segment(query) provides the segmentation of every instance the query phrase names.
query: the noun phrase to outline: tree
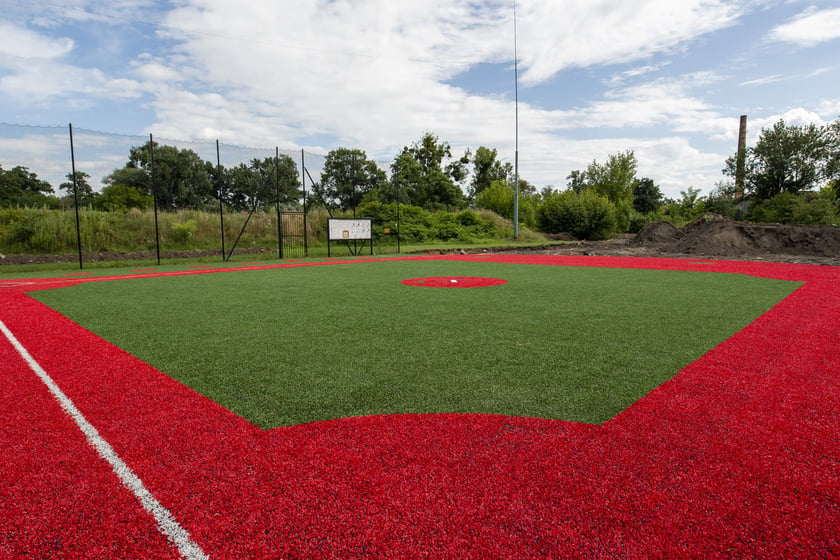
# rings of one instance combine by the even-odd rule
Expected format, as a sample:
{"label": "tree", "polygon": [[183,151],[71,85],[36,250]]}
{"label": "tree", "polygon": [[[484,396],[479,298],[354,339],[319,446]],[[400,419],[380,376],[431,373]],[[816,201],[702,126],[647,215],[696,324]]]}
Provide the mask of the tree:
{"label": "tree", "polygon": [[604,196],[616,205],[621,202],[632,203],[633,197],[632,190],[636,182],[636,173],[637,163],[633,150],[609,155],[607,163],[603,164],[593,161],[587,168],[585,173],[588,186],[598,194]]}
{"label": "tree", "polygon": [[509,219],[513,219],[514,195],[514,190],[503,180],[496,180],[487,188],[478,193],[475,199],[475,204],[478,208],[482,208],[493,212],[502,217]]}
{"label": "tree", "polygon": [[702,189],[696,188],[689,186],[687,191],[680,191],[681,199],[677,202],[682,213],[686,218],[691,219],[702,213],[705,209],[705,203],[700,196]]}
{"label": "tree", "polygon": [[716,214],[734,219],[739,217],[739,211],[738,203],[740,202],[739,189],[733,181],[719,181],[706,198],[705,203],[705,211],[712,212]]}
{"label": "tree", "polygon": [[[762,130],[755,146],[747,149],[745,157],[745,191],[761,201],[782,193],[797,193],[813,190],[831,173],[831,127],[819,127],[812,123],[804,126],[788,126],[781,118],[772,128]],[[735,178],[737,163],[737,155],[727,159],[724,174]]]}
{"label": "tree", "polygon": [[840,120],[836,120],[826,126],[825,138],[827,149],[827,159],[824,170],[825,179],[827,183],[827,187],[833,192],[835,200],[840,200]]}
{"label": "tree", "polygon": [[367,193],[384,187],[386,183],[386,174],[373,161],[368,160],[364,151],[357,149],[339,148],[329,152],[326,157],[319,184],[313,185],[313,189],[329,209],[337,207],[345,211],[356,208]]}
{"label": "tree", "polygon": [[413,205],[420,206],[430,210],[445,209],[458,209],[464,206],[464,194],[457,182],[465,179],[464,167],[470,158],[468,153],[455,162],[450,161],[444,165],[444,161],[452,159],[451,147],[428,131],[418,142],[404,148],[391,165],[392,180],[398,187],[404,200]]}
{"label": "tree", "polygon": [[136,189],[143,194],[150,194],[149,184],[150,182],[150,175],[144,169],[136,167],[125,167],[114,170],[102,180],[105,185],[114,186],[119,185],[131,187]]}
{"label": "tree", "polygon": [[9,170],[3,170],[0,165],[0,206],[10,206],[14,205],[29,206],[47,204],[51,201],[58,201],[50,195],[54,192],[52,187],[49,183],[38,178],[36,173],[30,172],[27,167],[16,166]]}
{"label": "tree", "polygon": [[476,151],[472,161],[473,165],[473,173],[470,185],[470,195],[473,199],[483,191],[489,187],[495,181],[503,180],[507,182],[513,171],[510,163],[503,163],[497,160],[497,150],[480,146]]}
{"label": "tree", "polygon": [[298,172],[294,160],[287,155],[282,155],[278,158],[270,157],[261,160],[253,158],[248,165],[242,163],[232,169],[223,169],[224,199],[234,210],[250,210],[261,207],[265,209],[276,203],[284,204],[297,203],[300,197]]}
{"label": "tree", "polygon": [[594,160],[590,163],[584,171],[574,170],[567,177],[569,189],[577,193],[590,189],[596,193],[605,197],[615,204],[631,204],[633,200],[633,188],[637,182],[636,175],[637,163],[633,150],[609,155],[607,162],[602,164]]}
{"label": "tree", "polygon": [[585,172],[578,170],[574,170],[566,177],[568,190],[578,193],[582,192],[588,185],[586,178]]}
{"label": "tree", "polygon": [[663,203],[663,195],[659,187],[649,178],[643,178],[636,181],[635,185],[632,190],[633,200],[633,206],[636,211],[640,213],[645,214],[656,212]]}
{"label": "tree", "polygon": [[123,211],[133,208],[141,209],[150,208],[153,204],[153,200],[151,196],[145,194],[138,188],[122,184],[113,184],[103,188],[101,194],[97,196],[93,203],[95,209],[106,211]]}
{"label": "tree", "polygon": [[[158,206],[163,209],[200,208],[209,204],[217,197],[211,176],[214,165],[203,160],[191,150],[148,142],[143,145],[130,148],[129,158],[124,168],[116,170],[105,180],[110,184],[120,184],[141,188],[144,193],[156,196]],[[154,152],[154,185],[151,184],[152,172],[152,148]]]}
{"label": "tree", "polygon": [[[93,204],[97,194],[89,183],[90,176],[87,172],[77,171],[75,175],[75,191],[78,198],[79,205],[88,205]],[[66,174],[67,181],[60,185],[59,189],[67,192],[67,197],[72,201],[74,197],[74,191],[73,172]]]}

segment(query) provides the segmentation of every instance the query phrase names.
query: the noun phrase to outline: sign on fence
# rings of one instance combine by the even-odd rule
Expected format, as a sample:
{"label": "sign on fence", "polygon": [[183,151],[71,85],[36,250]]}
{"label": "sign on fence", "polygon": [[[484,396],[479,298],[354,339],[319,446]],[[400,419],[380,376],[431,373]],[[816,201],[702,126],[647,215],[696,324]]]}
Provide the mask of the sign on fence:
{"label": "sign on fence", "polygon": [[[328,255],[331,254],[329,248],[330,242],[335,241],[343,241],[353,255],[359,254],[359,248],[356,241],[363,241],[362,249],[367,241],[370,245],[371,254],[373,254],[372,243],[372,220],[364,218],[360,219],[344,219],[330,218],[328,221]],[[349,241],[353,241],[353,246],[350,245]]]}
{"label": "sign on fence", "polygon": [[368,240],[372,239],[371,219],[334,219],[332,218],[328,220],[329,224],[329,241],[355,240]]}

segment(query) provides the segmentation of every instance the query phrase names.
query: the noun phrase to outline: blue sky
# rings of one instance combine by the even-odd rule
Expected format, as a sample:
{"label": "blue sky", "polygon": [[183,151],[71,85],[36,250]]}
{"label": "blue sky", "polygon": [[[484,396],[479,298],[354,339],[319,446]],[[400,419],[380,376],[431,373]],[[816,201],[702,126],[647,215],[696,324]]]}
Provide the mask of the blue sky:
{"label": "blue sky", "polygon": [[[201,140],[323,154],[336,147],[362,148],[386,169],[398,150],[430,131],[449,143],[457,154],[483,145],[497,149],[501,159],[514,162],[515,138],[513,2],[495,0],[399,2],[388,0],[250,0],[246,3],[223,0],[140,0],[32,2],[28,0],[0,0],[0,122],[25,125],[73,127],[132,135],[82,159],[85,167],[99,177],[126,159],[126,144],[152,133],[160,139]],[[750,141],[780,118],[791,124],[822,123],[840,118],[840,4],[835,1],[759,0],[519,0],[516,5],[519,84],[519,147],[521,176],[537,186],[565,187],[567,174],[618,151],[633,150],[639,162],[639,175],[653,178],[671,198],[692,186],[707,194],[720,179],[724,160],[736,150],[739,115],[748,115]],[[0,126],[0,166],[21,165],[49,179],[67,172],[65,130]]]}

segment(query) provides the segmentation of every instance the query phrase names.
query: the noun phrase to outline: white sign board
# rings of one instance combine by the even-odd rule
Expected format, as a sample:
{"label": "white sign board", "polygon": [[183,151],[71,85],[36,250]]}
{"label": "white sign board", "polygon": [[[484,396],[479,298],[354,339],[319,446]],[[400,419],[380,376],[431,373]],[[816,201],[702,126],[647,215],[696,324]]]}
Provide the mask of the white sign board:
{"label": "white sign board", "polygon": [[372,240],[371,219],[329,219],[329,241],[352,240]]}

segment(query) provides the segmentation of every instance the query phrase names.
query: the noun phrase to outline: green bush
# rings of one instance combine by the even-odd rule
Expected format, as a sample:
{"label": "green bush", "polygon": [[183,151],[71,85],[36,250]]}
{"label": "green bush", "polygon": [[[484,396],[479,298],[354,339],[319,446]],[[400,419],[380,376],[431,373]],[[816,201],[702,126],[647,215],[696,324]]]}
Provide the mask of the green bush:
{"label": "green bush", "polygon": [[[489,210],[509,220],[513,219],[515,200],[514,188],[503,181],[494,181],[490,186],[478,194],[475,199],[475,204],[477,208]],[[531,228],[536,227],[536,203],[534,197],[520,193],[518,212],[519,223]]]}
{"label": "green bush", "polygon": [[109,211],[125,211],[132,208],[140,209],[151,208],[153,205],[153,196],[145,195],[138,189],[130,186],[116,184],[107,186],[103,189],[101,194],[94,200],[94,208],[98,210]]}
{"label": "green bush", "polygon": [[830,193],[804,193],[799,195],[791,193],[781,193],[769,199],[753,204],[750,210],[749,216],[750,220],[758,222],[811,225],[829,225],[837,222],[838,216],[836,205],[831,199]]}
{"label": "green bush", "polygon": [[616,230],[615,205],[606,198],[587,189],[579,193],[568,191],[551,195],[539,206],[537,214],[537,221],[541,230],[547,233],[556,233],[567,232],[578,238],[595,240],[608,238]]}
{"label": "green bush", "polygon": [[185,244],[193,238],[197,228],[197,223],[195,219],[188,219],[187,221],[180,223],[172,223],[170,226],[171,241],[178,244]]}

